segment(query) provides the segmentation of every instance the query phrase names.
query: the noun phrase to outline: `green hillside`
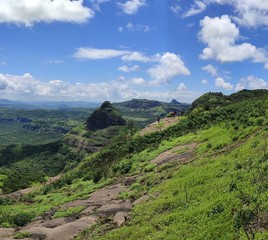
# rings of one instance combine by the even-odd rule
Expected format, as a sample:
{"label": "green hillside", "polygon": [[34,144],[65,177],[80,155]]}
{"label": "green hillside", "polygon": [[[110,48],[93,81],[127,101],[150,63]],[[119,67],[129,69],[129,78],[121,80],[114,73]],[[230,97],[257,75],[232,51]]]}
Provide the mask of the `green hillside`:
{"label": "green hillside", "polygon": [[[104,147],[95,152],[87,153],[79,164],[66,172],[59,180],[49,183],[30,193],[16,198],[7,195],[0,198],[0,237],[4,234],[3,226],[15,230],[9,236],[34,238],[60,234],[61,239],[78,239],[82,240],[99,239],[155,239],[209,240],[222,239],[268,239],[268,206],[267,202],[268,186],[268,90],[255,91],[244,91],[228,96],[218,93],[208,93],[196,100],[191,107],[186,116],[180,117],[178,122],[163,130],[149,133],[145,135],[135,134],[126,126],[122,126]],[[86,130],[79,127],[77,131],[78,136],[87,136]],[[0,181],[5,181],[6,177],[1,173]],[[71,227],[73,232],[67,232]],[[24,228],[29,222],[33,222]]]}

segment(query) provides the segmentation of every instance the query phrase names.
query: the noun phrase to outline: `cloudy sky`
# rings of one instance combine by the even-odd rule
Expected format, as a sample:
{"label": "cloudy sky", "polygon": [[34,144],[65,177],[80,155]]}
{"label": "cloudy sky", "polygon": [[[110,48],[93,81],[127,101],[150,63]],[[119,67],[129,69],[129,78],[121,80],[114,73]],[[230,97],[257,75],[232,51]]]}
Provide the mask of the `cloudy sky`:
{"label": "cloudy sky", "polygon": [[174,98],[181,102],[191,102],[205,92],[214,91],[230,94],[243,89],[251,89],[268,88],[268,0],[74,0],[0,0],[0,97],[16,100],[78,100],[99,102],[105,100],[118,101],[141,98],[170,101]]}

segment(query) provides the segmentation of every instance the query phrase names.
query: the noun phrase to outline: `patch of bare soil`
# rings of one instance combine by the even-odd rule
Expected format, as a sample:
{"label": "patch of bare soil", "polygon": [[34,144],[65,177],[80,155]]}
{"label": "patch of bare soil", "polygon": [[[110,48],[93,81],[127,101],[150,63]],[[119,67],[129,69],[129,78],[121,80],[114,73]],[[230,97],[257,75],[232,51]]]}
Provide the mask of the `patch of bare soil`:
{"label": "patch of bare soil", "polygon": [[158,131],[161,131],[180,121],[180,117],[176,116],[172,117],[168,117],[161,119],[159,123],[157,121],[148,125],[148,126],[141,130],[139,134],[142,136],[143,136],[150,133]]}

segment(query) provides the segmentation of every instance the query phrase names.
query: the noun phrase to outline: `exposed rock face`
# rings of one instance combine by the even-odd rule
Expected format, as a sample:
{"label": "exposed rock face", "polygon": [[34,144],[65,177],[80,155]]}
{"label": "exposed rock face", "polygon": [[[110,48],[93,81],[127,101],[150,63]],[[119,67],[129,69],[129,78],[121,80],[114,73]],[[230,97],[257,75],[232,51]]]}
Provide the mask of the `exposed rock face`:
{"label": "exposed rock face", "polygon": [[120,114],[112,105],[109,101],[105,101],[101,106],[100,108],[94,111],[88,119],[87,122],[87,128],[90,130],[97,130],[106,128],[111,126],[122,125],[120,126],[126,125],[126,121],[124,120]]}

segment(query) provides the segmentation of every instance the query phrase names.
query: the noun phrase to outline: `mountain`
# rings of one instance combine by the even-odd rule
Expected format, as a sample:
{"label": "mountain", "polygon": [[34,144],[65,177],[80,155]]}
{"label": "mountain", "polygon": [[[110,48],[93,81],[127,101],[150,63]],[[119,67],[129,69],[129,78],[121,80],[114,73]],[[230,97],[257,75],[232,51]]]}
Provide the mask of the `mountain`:
{"label": "mountain", "polygon": [[171,112],[175,112],[179,113],[184,112],[188,109],[190,105],[185,103],[172,102],[170,103],[162,102],[153,100],[141,99],[132,99],[132,100],[119,103],[113,103],[113,105],[126,119],[130,119],[134,121],[138,126],[143,127],[144,127],[150,123],[154,122],[159,116],[164,117]]}
{"label": "mountain", "polygon": [[137,109],[141,110],[150,109],[158,107],[162,107],[164,110],[168,108],[172,108],[177,107],[177,108],[182,107],[187,107],[190,105],[188,104],[183,104],[173,99],[171,102],[171,103],[162,102],[153,100],[141,99],[132,99],[132,100],[119,103],[114,103],[114,106],[120,109]]}
{"label": "mountain", "polygon": [[111,126],[118,126],[116,125],[122,126],[126,125],[126,122],[122,117],[119,112],[115,109],[109,101],[105,101],[101,106],[101,107],[97,109],[91,114],[87,120],[87,128],[90,130],[97,130],[107,128]]}
{"label": "mountain", "polygon": [[133,100],[123,102],[121,103],[115,103],[114,106],[117,107],[125,108],[136,109],[147,109],[156,107],[161,106],[161,103],[158,101],[143,99],[131,99]]}
{"label": "mountain", "polygon": [[[268,132],[268,96],[266,90],[249,91],[245,90],[228,96],[221,93],[207,93],[196,100],[183,117],[164,118],[160,122],[154,121],[145,130],[131,133],[129,126],[114,126],[121,130],[110,139],[109,143],[95,152],[89,153],[71,146],[66,143],[55,145],[44,146],[40,149],[41,161],[36,167],[48,160],[47,169],[55,168],[57,162],[62,163],[68,159],[68,166],[58,176],[39,186],[0,197],[1,210],[0,219],[0,238],[53,239],[99,240],[118,239],[152,239],[156,240],[169,239],[204,239],[208,240],[251,239],[266,240],[268,235],[267,199],[268,191],[268,146],[267,142]],[[38,149],[13,146],[3,149],[2,158],[14,161],[29,151],[38,162]],[[17,177],[21,163],[14,166],[14,174],[10,181],[9,168],[0,170],[0,186],[3,190],[7,183],[23,182],[29,172],[29,167],[24,169],[25,175]],[[94,131],[88,131],[85,125],[81,126],[71,134],[85,137],[101,130],[102,137],[110,127]],[[107,102],[99,109],[106,111],[114,111],[114,106]],[[83,153],[80,159],[71,159],[79,153]],[[27,162],[34,161],[27,157]],[[46,176],[42,176],[43,182]]]}
{"label": "mountain", "polygon": [[172,99],[171,104],[181,104],[181,103],[174,99]]}

